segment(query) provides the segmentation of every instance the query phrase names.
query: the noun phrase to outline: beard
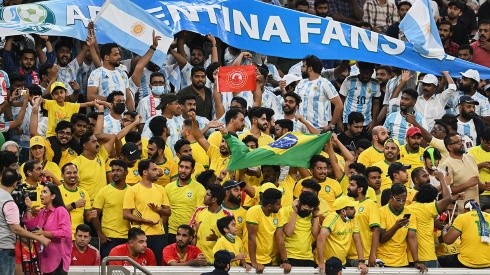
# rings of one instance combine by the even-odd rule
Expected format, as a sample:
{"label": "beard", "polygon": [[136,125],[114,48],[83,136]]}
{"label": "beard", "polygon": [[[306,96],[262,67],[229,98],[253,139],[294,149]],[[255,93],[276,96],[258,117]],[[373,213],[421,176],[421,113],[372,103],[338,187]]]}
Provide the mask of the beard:
{"label": "beard", "polygon": [[241,203],[241,197],[236,197],[231,195],[228,199],[228,201],[236,205],[240,205]]}
{"label": "beard", "polygon": [[309,75],[308,72],[303,72],[302,70],[301,74],[303,79],[308,79]]}
{"label": "beard", "polygon": [[467,120],[469,120],[473,119],[474,115],[474,112],[468,112],[470,113],[463,111],[460,113],[463,118]]}
{"label": "beard", "polygon": [[350,197],[354,198],[355,200],[358,196],[358,193],[356,192],[352,192],[352,191],[348,189],[347,196]]}

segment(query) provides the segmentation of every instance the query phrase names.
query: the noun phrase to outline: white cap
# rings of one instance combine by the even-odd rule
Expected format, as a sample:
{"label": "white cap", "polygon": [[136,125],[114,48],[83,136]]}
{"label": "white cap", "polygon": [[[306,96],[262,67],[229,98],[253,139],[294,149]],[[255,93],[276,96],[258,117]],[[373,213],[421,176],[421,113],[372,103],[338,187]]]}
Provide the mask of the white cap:
{"label": "white cap", "polygon": [[426,74],[420,82],[427,84],[432,84],[436,86],[438,85],[438,79],[435,75],[431,74]]}
{"label": "white cap", "polygon": [[489,89],[490,89],[490,84],[486,84],[488,85],[485,85],[483,91],[485,91]]}
{"label": "white cap", "polygon": [[467,78],[469,78],[475,80],[476,82],[480,82],[480,77],[478,71],[477,71],[473,69],[468,69],[467,71],[463,73],[461,72],[459,73],[463,76]]}
{"label": "white cap", "polygon": [[287,86],[293,82],[301,80],[302,78],[294,74],[287,74],[283,76],[282,81],[283,79],[286,83],[286,87]]}

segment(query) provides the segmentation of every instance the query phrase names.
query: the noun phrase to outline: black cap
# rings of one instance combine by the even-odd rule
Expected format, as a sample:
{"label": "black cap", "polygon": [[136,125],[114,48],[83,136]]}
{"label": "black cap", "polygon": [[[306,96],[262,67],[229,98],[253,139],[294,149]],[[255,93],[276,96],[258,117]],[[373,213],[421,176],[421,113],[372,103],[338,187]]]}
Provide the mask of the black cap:
{"label": "black cap", "polygon": [[397,172],[402,171],[406,171],[406,170],[411,168],[411,165],[403,165],[402,163],[398,162],[394,162],[392,163],[391,163],[388,169],[388,177]]}
{"label": "black cap", "polygon": [[479,102],[473,99],[471,96],[464,95],[459,98],[458,105],[465,103],[473,104],[475,105],[479,105]]}
{"label": "black cap", "polygon": [[214,62],[210,64],[209,64],[207,68],[206,69],[206,75],[210,82],[213,83],[214,83],[214,79],[213,75],[214,71],[220,67],[220,63],[218,62]]}
{"label": "black cap", "polygon": [[346,268],[342,265],[342,264],[341,260],[339,258],[335,257],[330,257],[332,258],[327,259],[325,263],[325,271],[328,272],[338,272],[343,271],[341,270]]}
{"label": "black cap", "polygon": [[136,144],[132,142],[127,142],[122,146],[121,151],[122,155],[126,157],[128,160],[129,161],[134,161],[140,159],[141,159],[141,153]]}
{"label": "black cap", "polygon": [[226,190],[228,190],[234,187],[239,186],[241,188],[245,187],[246,183],[243,181],[238,181],[240,182],[233,180],[228,180],[223,183],[223,188]]}
{"label": "black cap", "polygon": [[226,250],[218,250],[214,255],[214,259],[215,265],[218,264],[225,265],[230,264],[231,260],[233,260],[235,257],[236,256],[232,253]]}
{"label": "black cap", "polygon": [[458,7],[461,11],[463,11],[465,7],[465,3],[461,2],[463,1],[455,0],[453,0],[449,2],[448,7],[450,6],[454,6]]}
{"label": "black cap", "polygon": [[435,123],[439,124],[448,125],[457,125],[458,120],[457,120],[456,116],[455,116],[451,114],[445,114],[440,118],[442,119],[435,119]]}
{"label": "black cap", "polygon": [[176,94],[164,94],[166,95],[162,95],[160,99],[160,103],[156,108],[157,110],[164,109],[166,105],[173,102],[178,100],[178,98]]}

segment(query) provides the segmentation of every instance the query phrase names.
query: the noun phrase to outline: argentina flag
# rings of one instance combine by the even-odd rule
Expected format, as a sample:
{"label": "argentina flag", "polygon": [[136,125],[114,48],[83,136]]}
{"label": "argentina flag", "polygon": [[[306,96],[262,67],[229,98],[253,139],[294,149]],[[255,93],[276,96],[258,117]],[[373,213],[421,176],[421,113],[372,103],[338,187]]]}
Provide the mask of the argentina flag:
{"label": "argentina flag", "polygon": [[439,34],[437,26],[435,22],[433,12],[430,6],[430,0],[415,0],[412,6],[402,20],[399,25],[400,30],[402,31],[409,42],[413,44],[414,50],[423,56],[441,59],[445,56],[445,54]]}
{"label": "argentina flag", "polygon": [[94,22],[97,30],[106,34],[112,41],[125,48],[139,55],[144,55],[152,44],[153,39],[152,34],[155,30],[155,35],[161,37],[157,49],[152,57],[151,61],[158,65],[162,65],[166,61],[167,52],[174,39],[170,28],[138,6],[131,2],[126,0],[108,0],[103,5]]}

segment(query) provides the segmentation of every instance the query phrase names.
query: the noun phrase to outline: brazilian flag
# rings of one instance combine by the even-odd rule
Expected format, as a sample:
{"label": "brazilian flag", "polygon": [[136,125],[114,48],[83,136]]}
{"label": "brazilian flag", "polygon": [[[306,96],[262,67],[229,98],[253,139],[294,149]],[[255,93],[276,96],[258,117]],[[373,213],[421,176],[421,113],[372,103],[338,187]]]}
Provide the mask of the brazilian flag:
{"label": "brazilian flag", "polygon": [[331,132],[318,135],[306,134],[298,132],[291,132],[284,135],[275,141],[265,146],[260,147],[254,150],[250,150],[246,145],[234,136],[228,135],[224,137],[231,152],[231,158],[228,165],[228,170],[231,171],[262,165],[276,165],[298,167],[309,167],[309,161],[312,156],[320,153],[325,145],[329,140],[331,136]]}

